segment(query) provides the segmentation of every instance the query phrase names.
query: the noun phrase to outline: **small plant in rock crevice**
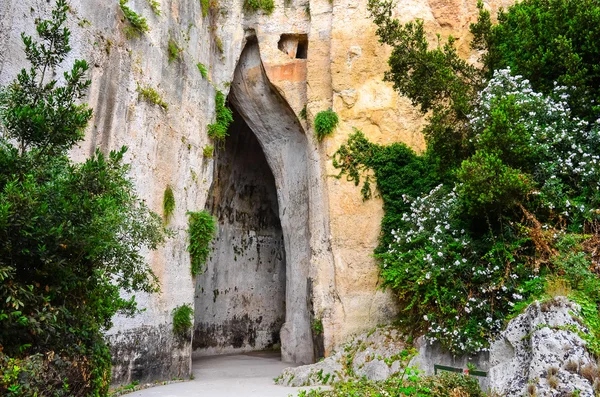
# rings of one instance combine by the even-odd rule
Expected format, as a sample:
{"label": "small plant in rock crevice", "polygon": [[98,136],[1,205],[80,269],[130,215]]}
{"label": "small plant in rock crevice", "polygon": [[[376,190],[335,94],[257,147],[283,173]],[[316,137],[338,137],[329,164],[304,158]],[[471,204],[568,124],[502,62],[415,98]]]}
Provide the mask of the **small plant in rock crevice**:
{"label": "small plant in rock crevice", "polygon": [[168,44],[167,46],[168,62],[171,63],[174,61],[183,59],[182,58],[183,49],[179,46],[179,44],[173,38],[169,38]]}
{"label": "small plant in rock crevice", "polygon": [[315,318],[312,323],[312,327],[314,332],[316,335],[320,335],[323,333],[324,329],[323,324],[321,319],[317,318]]}
{"label": "small plant in rock crevice", "polygon": [[157,16],[161,16],[160,4],[159,1],[155,0],[147,0],[147,2],[149,6],[152,10],[155,15]]}
{"label": "small plant in rock crevice", "polygon": [[188,304],[184,304],[177,307],[173,310],[173,330],[174,334],[180,337],[185,337],[190,330],[193,324],[193,316],[194,312],[192,307]]}
{"label": "small plant in rock crevice", "polygon": [[188,212],[188,236],[189,240],[188,251],[190,255],[191,265],[191,274],[195,276],[203,272],[203,268],[210,254],[210,244],[214,237],[216,232],[216,222],[213,216],[206,211],[200,211],[196,212]]}
{"label": "small plant in rock crevice", "polygon": [[305,105],[301,110],[299,114],[299,117],[303,120],[307,120],[307,106]]}
{"label": "small plant in rock crevice", "polygon": [[322,141],[324,137],[330,135],[337,126],[339,122],[339,117],[335,112],[331,110],[322,111],[317,114],[314,120],[314,124],[315,134],[318,140],[318,141]]}
{"label": "small plant in rock crevice", "polygon": [[206,79],[208,75],[208,71],[205,65],[201,63],[197,63],[197,65],[196,65],[201,75],[204,79]]}
{"label": "small plant in rock crevice", "polygon": [[210,0],[200,0],[202,9],[202,15],[204,18],[208,16],[208,14],[210,7]]}
{"label": "small plant in rock crevice", "polygon": [[138,84],[136,90],[138,93],[140,98],[147,102],[160,106],[164,110],[168,110],[168,105],[162,98],[158,92],[153,87],[149,86],[145,86],[143,87]]}
{"label": "small plant in rock crevice", "polygon": [[203,149],[203,157],[207,159],[209,159],[213,158],[214,150],[214,146],[212,145],[206,145]]}
{"label": "small plant in rock crevice", "polygon": [[163,199],[163,213],[165,221],[168,221],[174,212],[175,208],[175,199],[173,191],[170,185],[167,186],[164,192]]}
{"label": "small plant in rock crevice", "polygon": [[122,11],[124,15],[130,26],[126,27],[125,31],[127,38],[133,38],[138,37],[145,33],[149,32],[149,27],[146,19],[137,13],[127,6],[128,0],[120,0],[119,4]]}

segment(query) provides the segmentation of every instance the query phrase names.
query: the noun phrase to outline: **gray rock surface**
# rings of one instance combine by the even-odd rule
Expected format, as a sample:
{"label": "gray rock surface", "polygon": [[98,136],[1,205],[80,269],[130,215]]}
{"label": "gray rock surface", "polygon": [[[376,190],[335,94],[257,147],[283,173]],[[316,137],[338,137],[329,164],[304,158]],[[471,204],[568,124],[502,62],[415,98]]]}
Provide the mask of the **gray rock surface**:
{"label": "gray rock surface", "polygon": [[[570,396],[578,392],[581,397],[594,397],[594,387],[600,386],[600,374],[597,364],[586,348],[586,342],[579,336],[588,332],[579,319],[579,306],[563,297],[559,297],[543,302],[535,302],[520,315],[510,321],[506,329],[491,346],[489,351],[475,356],[456,357],[444,352],[438,345],[428,345],[421,339],[417,342],[418,354],[409,364],[430,375],[434,374],[434,365],[438,364],[467,369],[467,363],[472,363],[480,370],[487,372],[487,377],[480,379],[481,387],[502,396],[511,397],[527,395],[533,392],[538,396]],[[341,380],[354,379],[384,380],[400,371],[404,365],[398,355],[406,348],[400,334],[393,327],[382,327],[371,333],[359,336],[344,346],[342,350],[316,364],[285,369],[275,383],[292,386],[325,385]]]}
{"label": "gray rock surface", "polygon": [[277,384],[293,386],[327,385],[342,380],[365,377],[370,380],[383,380],[396,373],[402,368],[399,354],[404,350],[405,345],[398,330],[390,326],[377,328],[369,333],[358,336],[344,346],[341,350],[317,363],[298,367],[286,368],[276,380]]}
{"label": "gray rock surface", "polygon": [[583,333],[588,332],[577,319],[579,306],[562,297],[542,303],[536,302],[529,306],[525,312],[512,320],[499,339],[494,342],[490,350],[490,365],[489,374],[490,388],[505,396],[521,396],[534,389],[539,396],[562,396],[578,390],[581,397],[594,395],[592,383],[581,375],[588,370],[598,373],[596,363],[586,349],[584,340],[573,330],[578,330]]}

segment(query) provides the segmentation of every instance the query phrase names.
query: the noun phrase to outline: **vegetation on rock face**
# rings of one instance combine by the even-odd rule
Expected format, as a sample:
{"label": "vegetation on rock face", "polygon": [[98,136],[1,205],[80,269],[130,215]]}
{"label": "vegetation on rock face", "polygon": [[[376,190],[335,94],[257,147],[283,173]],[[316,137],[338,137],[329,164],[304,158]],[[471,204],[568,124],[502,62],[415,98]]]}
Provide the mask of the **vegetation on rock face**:
{"label": "vegetation on rock face", "polygon": [[[400,322],[407,331],[425,334],[456,354],[485,350],[507,320],[535,298],[543,298],[551,280],[562,279],[573,299],[585,303],[591,329],[598,329],[598,263],[594,248],[599,240],[600,190],[600,126],[596,121],[600,113],[594,105],[598,97],[596,78],[598,66],[591,61],[598,48],[587,35],[586,23],[599,18],[600,4],[584,0],[585,6],[565,0],[524,0],[500,14],[498,24],[493,26],[481,3],[479,21],[472,26],[474,48],[484,51],[480,70],[459,59],[452,40],[430,49],[421,22],[402,24],[391,18],[392,1],[372,0],[368,2],[382,42],[393,47],[386,79],[430,117],[425,132],[427,151],[419,156],[404,145],[379,146],[371,143],[358,131],[334,154],[334,165],[355,185],[363,181],[363,198],[370,198],[374,179],[384,202],[385,213],[377,256],[380,260],[383,284],[396,292],[401,304]],[[595,331],[587,346],[597,354],[596,335]]]}
{"label": "vegetation on rock face", "polygon": [[128,0],[120,0],[119,4],[122,11],[124,15],[130,26],[126,27],[125,31],[127,38],[133,38],[138,37],[145,33],[149,32],[149,27],[146,19],[132,10],[132,9],[127,6]]}
{"label": "vegetation on rock face", "polygon": [[231,110],[227,107],[225,102],[226,100],[224,95],[221,91],[217,91],[215,97],[215,107],[216,119],[215,123],[210,124],[206,127],[208,127],[208,135],[210,138],[218,141],[223,140],[227,137],[228,133],[227,133],[229,126],[233,121],[233,114]]}
{"label": "vegetation on rock face", "polygon": [[315,117],[314,124],[315,134],[318,140],[318,141],[322,141],[324,137],[330,135],[337,126],[339,122],[338,116],[333,110],[329,110],[319,112]]}
{"label": "vegetation on rock face", "polygon": [[192,308],[188,303],[183,305],[179,306],[173,310],[173,330],[174,334],[180,337],[185,337],[191,329],[193,322],[193,316],[194,312]]}
{"label": "vegetation on rock face", "polygon": [[262,10],[269,15],[274,11],[275,7],[274,0],[245,0],[244,5],[246,9],[254,11]]}
{"label": "vegetation on rock face", "polygon": [[175,203],[175,199],[173,191],[170,185],[168,185],[165,190],[164,192],[163,199],[163,215],[165,219],[166,220],[167,220],[171,217],[174,212],[176,204]]}
{"label": "vegetation on rock face", "polygon": [[159,1],[155,0],[147,0],[148,5],[149,5],[153,12],[156,16],[160,16],[161,14],[160,5]]}
{"label": "vegetation on rock face", "polygon": [[168,58],[168,62],[171,63],[176,60],[181,60],[182,56],[183,50],[179,45],[173,38],[169,38],[167,49]]}
{"label": "vegetation on rock face", "polygon": [[133,315],[137,311],[135,297],[125,300],[119,292],[158,291],[158,281],[140,252],[146,249],[153,249],[163,242],[165,234],[160,217],[149,210],[136,194],[123,161],[126,149],[105,154],[98,151],[84,163],[72,163],[67,153],[81,139],[93,112],[84,104],[76,104],[85,96],[90,83],[84,76],[89,68],[85,61],[77,60],[60,82],[53,80],[54,72],[68,56],[70,32],[64,26],[69,8],[65,0],[58,0],[51,19],[36,21],[40,42],[23,34],[26,56],[31,65],[30,69],[23,69],[12,83],[0,89],[0,310],[0,394],[12,396],[48,395],[63,396],[105,395],[110,382],[111,358],[103,336],[116,312]]}
{"label": "vegetation on rock face", "polygon": [[148,102],[159,106],[165,110],[168,110],[168,105],[162,98],[158,92],[153,87],[149,86],[145,86],[143,87],[138,84],[136,90],[138,93],[140,98]]}
{"label": "vegetation on rock face", "polygon": [[207,159],[209,159],[213,158],[214,148],[214,146],[212,145],[206,145],[203,149],[203,157]]}
{"label": "vegetation on rock face", "polygon": [[197,212],[188,212],[188,227],[189,241],[188,252],[190,253],[191,267],[191,272],[194,276],[202,273],[205,264],[210,254],[210,244],[214,237],[216,232],[216,223],[214,218],[207,211],[201,211]]}
{"label": "vegetation on rock face", "polygon": [[200,72],[202,77],[205,79],[206,79],[208,75],[208,71],[205,65],[201,63],[197,63],[197,67]]}
{"label": "vegetation on rock face", "polygon": [[210,0],[200,0],[202,9],[202,16],[204,17],[208,16],[208,14],[210,7]]}

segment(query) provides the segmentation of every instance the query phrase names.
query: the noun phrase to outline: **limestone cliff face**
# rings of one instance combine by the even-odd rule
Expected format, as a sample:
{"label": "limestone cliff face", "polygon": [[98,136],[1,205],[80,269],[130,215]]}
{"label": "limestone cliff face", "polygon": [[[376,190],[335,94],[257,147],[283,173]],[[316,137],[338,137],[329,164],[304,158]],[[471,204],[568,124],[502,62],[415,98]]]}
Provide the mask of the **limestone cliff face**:
{"label": "limestone cliff face", "polygon": [[[162,293],[136,297],[146,311],[134,318],[117,318],[109,336],[114,355],[114,381],[118,383],[189,375],[193,343],[189,340],[176,340],[171,333],[171,312],[177,305],[196,302],[196,331],[208,322],[203,313],[222,313],[222,320],[210,320],[217,329],[238,314],[234,300],[206,309],[212,298],[201,300],[199,290],[211,284],[213,290],[235,289],[236,285],[225,285],[239,279],[248,282],[248,290],[274,284],[271,306],[265,298],[259,309],[276,312],[262,317],[270,328],[249,321],[247,331],[268,333],[282,325],[280,336],[284,359],[304,363],[329,352],[355,334],[390,320],[396,313],[393,296],[378,289],[378,269],[371,255],[377,241],[382,210],[380,200],[362,201],[358,189],[349,183],[330,177],[336,173],[329,158],[356,126],[372,140],[381,143],[401,141],[419,150],[425,146],[420,132],[424,118],[382,79],[390,49],[380,46],[363,0],[276,0],[273,15],[243,9],[243,0],[220,0],[204,18],[199,0],[160,0],[161,16],[154,15],[145,0],[130,0],[128,6],[149,20],[150,32],[135,39],[127,39],[123,31],[127,24],[116,0],[71,0],[72,59],[83,58],[90,62],[92,84],[87,101],[95,112],[84,142],[71,155],[80,161],[98,148],[106,152],[127,144],[133,179],[140,195],[160,214],[164,188],[172,186],[177,205],[169,226],[176,234],[160,250],[146,254],[149,262],[161,281]],[[274,182],[273,191],[264,194],[277,202],[265,209],[279,215],[280,229],[270,234],[272,241],[266,245],[285,254],[268,278],[259,274],[256,286],[239,274],[255,267],[237,265],[228,252],[212,257],[207,274],[191,278],[187,251],[186,212],[219,207],[207,202],[210,192],[226,186],[215,171],[215,161],[230,161],[226,154],[204,159],[203,148],[211,143],[205,131],[214,118],[215,89],[225,92],[240,118],[255,135]],[[33,33],[33,19],[47,15],[52,5],[42,0],[7,0],[0,2],[0,85],[11,80],[25,63],[19,36],[21,32]],[[395,12],[404,21],[421,17],[429,31],[457,36],[461,53],[468,58],[468,24],[476,18],[475,0],[401,0]],[[334,135],[319,144],[313,136],[311,122],[317,112],[331,107],[340,115],[341,123]],[[137,85],[155,87],[169,107],[167,111],[138,99]],[[169,62],[166,50],[171,38],[182,48],[181,59]],[[223,250],[241,235],[226,234],[225,223],[220,222],[220,243]],[[261,348],[269,344],[255,340],[241,342],[244,349]],[[491,0],[485,3],[493,12],[511,0]],[[202,79],[196,63],[207,66],[209,79]],[[197,339],[193,346],[206,353],[205,346]],[[306,105],[308,122],[298,116]],[[244,233],[256,232],[256,227],[245,225]],[[260,295],[249,292],[244,295],[251,300]],[[313,330],[320,321],[324,332]],[[219,349],[231,343],[225,338]],[[239,273],[225,278],[224,272]]]}

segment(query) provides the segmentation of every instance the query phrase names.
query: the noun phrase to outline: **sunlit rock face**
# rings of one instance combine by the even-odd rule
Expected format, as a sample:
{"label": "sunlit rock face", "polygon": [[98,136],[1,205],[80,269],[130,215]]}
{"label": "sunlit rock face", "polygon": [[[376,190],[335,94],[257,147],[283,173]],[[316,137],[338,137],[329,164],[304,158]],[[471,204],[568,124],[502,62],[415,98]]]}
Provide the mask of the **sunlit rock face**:
{"label": "sunlit rock face", "polygon": [[[378,289],[378,267],[371,255],[376,244],[383,210],[379,198],[363,202],[358,188],[343,179],[335,179],[330,157],[357,127],[376,143],[404,142],[417,150],[423,149],[423,117],[382,79],[390,49],[379,44],[364,0],[276,0],[273,14],[245,10],[242,0],[223,0],[204,17],[198,0],[160,0],[161,15],[156,17],[145,0],[129,0],[128,6],[147,19],[150,31],[138,38],[127,39],[124,32],[127,23],[117,1],[71,0],[70,28],[73,50],[65,65],[80,57],[89,61],[92,85],[86,100],[95,111],[84,140],[71,156],[80,161],[98,148],[106,152],[128,145],[127,159],[137,191],[156,212],[162,213],[162,197],[167,184],[173,188],[177,207],[167,226],[175,233],[161,249],[145,254],[161,283],[161,294],[138,294],[137,300],[145,311],[133,318],[117,317],[108,335],[114,355],[114,379],[115,383],[189,376],[193,346],[198,354],[209,351],[199,342],[172,336],[172,310],[181,304],[196,304],[195,337],[205,314],[222,311],[209,303],[224,304],[222,290],[235,291],[236,285],[218,285],[219,295],[213,303],[213,291],[200,292],[213,276],[225,284],[243,280],[247,284],[255,257],[248,252],[248,262],[231,268],[233,273],[223,278],[208,273],[195,280],[191,275],[187,245],[187,211],[210,210],[219,218],[218,208],[209,198],[220,182],[215,180],[222,157],[203,158],[203,148],[212,143],[207,134],[207,125],[214,121],[215,89],[224,92],[256,138],[273,178],[268,208],[280,222],[282,239],[273,235],[267,246],[285,256],[275,262],[269,283],[285,298],[285,310],[279,297],[267,316],[265,305],[242,307],[232,299],[222,322],[214,321],[215,330],[228,328],[227,321],[240,318],[238,338],[220,337],[214,352],[235,350],[243,334],[242,347],[251,348],[250,336],[256,329],[255,348],[281,343],[283,359],[304,364],[328,354],[355,335],[393,318],[398,313],[391,295]],[[477,60],[469,51],[468,24],[476,19],[476,1],[442,0],[408,0],[397,3],[395,14],[403,21],[422,18],[433,40],[436,32],[457,36],[459,51],[466,58]],[[52,4],[41,0],[0,1],[0,85],[11,81],[25,64],[19,32],[34,33],[33,20],[48,15]],[[341,118],[334,135],[319,144],[313,136],[312,121],[319,111],[332,108]],[[231,241],[241,241],[243,233],[222,224],[210,267],[219,268],[224,232]],[[168,110],[141,100],[136,87],[153,86],[168,105]],[[180,58],[170,62],[167,49],[170,38],[182,49]],[[494,13],[501,6],[509,6],[510,0],[489,0],[485,5]],[[314,335],[312,322],[320,319],[324,332]],[[226,335],[205,326],[203,334]],[[200,62],[209,72],[204,79],[197,66]],[[231,210],[245,211],[241,200]],[[250,250],[257,252],[258,236]],[[305,107],[307,118],[299,117]]]}

